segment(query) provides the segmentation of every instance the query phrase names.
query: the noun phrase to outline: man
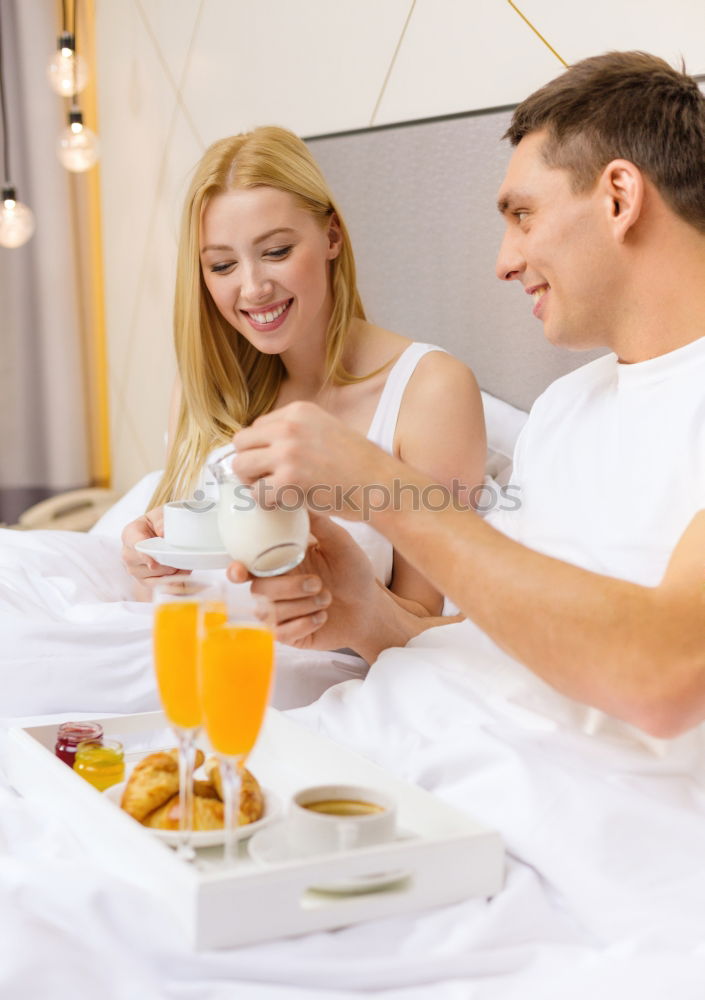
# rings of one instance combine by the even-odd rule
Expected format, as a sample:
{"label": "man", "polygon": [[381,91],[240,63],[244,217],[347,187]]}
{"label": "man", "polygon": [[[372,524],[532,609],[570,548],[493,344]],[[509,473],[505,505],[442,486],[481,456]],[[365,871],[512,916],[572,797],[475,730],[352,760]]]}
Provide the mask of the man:
{"label": "man", "polygon": [[[247,482],[263,481],[268,487],[334,485],[352,499],[340,513],[354,519],[365,485],[371,523],[500,647],[560,693],[665,738],[680,733],[705,718],[705,100],[694,80],[644,53],[613,53],[582,61],[518,105],[507,133],[514,150],[497,202],[507,227],[496,265],[499,278],[522,283],[550,342],[573,349],[608,347],[612,353],[555,382],[535,404],[517,450],[513,480],[522,486],[522,509],[497,527],[467,509],[428,510],[417,502],[429,482],[310,404],[295,404],[264,417],[236,436],[236,472]],[[376,587],[358,553],[335,525],[316,519],[317,546],[305,573],[253,585],[277,600],[281,639],[299,644],[352,645],[370,662],[385,646],[402,645],[427,626]],[[234,566],[230,577],[241,580],[243,568]],[[388,504],[396,483],[399,502]]]}

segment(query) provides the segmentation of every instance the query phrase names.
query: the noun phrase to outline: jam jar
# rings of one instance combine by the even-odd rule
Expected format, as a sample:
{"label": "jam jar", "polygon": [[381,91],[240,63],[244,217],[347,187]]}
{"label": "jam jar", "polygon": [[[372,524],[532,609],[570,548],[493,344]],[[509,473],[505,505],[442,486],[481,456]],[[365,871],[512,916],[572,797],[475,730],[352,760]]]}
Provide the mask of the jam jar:
{"label": "jam jar", "polygon": [[73,767],[77,744],[88,739],[101,743],[103,736],[103,728],[99,723],[85,722],[69,722],[62,723],[58,729],[55,747],[55,755],[65,762],[68,766]]}

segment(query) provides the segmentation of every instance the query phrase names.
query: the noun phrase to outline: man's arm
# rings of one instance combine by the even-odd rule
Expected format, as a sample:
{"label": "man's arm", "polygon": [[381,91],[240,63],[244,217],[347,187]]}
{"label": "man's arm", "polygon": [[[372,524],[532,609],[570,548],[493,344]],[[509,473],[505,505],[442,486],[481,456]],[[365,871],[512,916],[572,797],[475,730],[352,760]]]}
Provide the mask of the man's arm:
{"label": "man's arm", "polygon": [[[389,456],[311,404],[297,403],[262,418],[234,438],[240,451],[234,469],[249,483],[263,478],[275,488],[292,483],[307,489],[321,483],[339,486],[345,500],[338,513],[357,520],[366,504],[373,524],[411,562],[503,648],[562,693],[624,719],[657,736],[674,736],[705,717],[705,512],[696,516],[676,548],[661,585],[652,589],[593,573],[541,554],[507,538],[469,510],[428,511],[418,499],[431,484],[427,478]],[[383,502],[393,494],[395,482],[402,485],[397,504]]]}
{"label": "man's arm", "polygon": [[374,524],[500,646],[560,692],[628,721],[657,736],[673,736],[705,718],[705,511],[696,515],[675,550],[660,586],[645,587],[587,571],[536,552],[505,537],[471,512],[381,511],[373,516]]}

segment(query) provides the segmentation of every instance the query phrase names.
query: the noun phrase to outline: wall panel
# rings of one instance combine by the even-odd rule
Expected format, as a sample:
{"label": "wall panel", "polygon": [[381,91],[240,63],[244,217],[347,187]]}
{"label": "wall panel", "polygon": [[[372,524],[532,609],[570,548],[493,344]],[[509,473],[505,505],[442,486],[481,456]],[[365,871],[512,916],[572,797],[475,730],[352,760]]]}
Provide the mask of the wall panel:
{"label": "wall panel", "polygon": [[371,116],[411,5],[411,0],[269,0],[260,3],[244,0],[205,0],[199,20],[187,76],[182,89],[184,104],[193,111],[205,143],[260,124],[281,124],[303,135],[369,125]]}
{"label": "wall panel", "polygon": [[535,37],[504,0],[432,0],[417,0],[374,122],[381,124],[514,104],[562,70],[561,63]]}
{"label": "wall panel", "polygon": [[518,5],[567,62],[572,63],[589,56],[613,49],[639,49],[659,55],[673,65],[678,65],[683,57],[689,72],[694,75],[705,74],[705,4],[700,0],[626,0],[590,0],[589,5],[571,0],[561,3],[551,0],[518,0]]}

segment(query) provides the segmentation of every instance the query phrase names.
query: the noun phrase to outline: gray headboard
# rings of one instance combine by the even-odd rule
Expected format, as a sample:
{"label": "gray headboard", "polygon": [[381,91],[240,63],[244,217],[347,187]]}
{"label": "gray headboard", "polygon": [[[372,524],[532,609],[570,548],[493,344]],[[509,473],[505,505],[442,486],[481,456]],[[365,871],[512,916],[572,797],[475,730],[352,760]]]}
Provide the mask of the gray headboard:
{"label": "gray headboard", "polygon": [[546,343],[540,323],[531,316],[531,304],[517,282],[507,286],[495,277],[494,264],[504,225],[496,209],[496,195],[511,149],[501,139],[511,112],[500,110],[309,139],[308,144],[327,177],[349,225],[358,266],[361,292],[368,316],[377,323],[414,338],[442,345],[472,367],[483,389],[525,410],[552,380],[596,356],[598,352],[568,352]]}

